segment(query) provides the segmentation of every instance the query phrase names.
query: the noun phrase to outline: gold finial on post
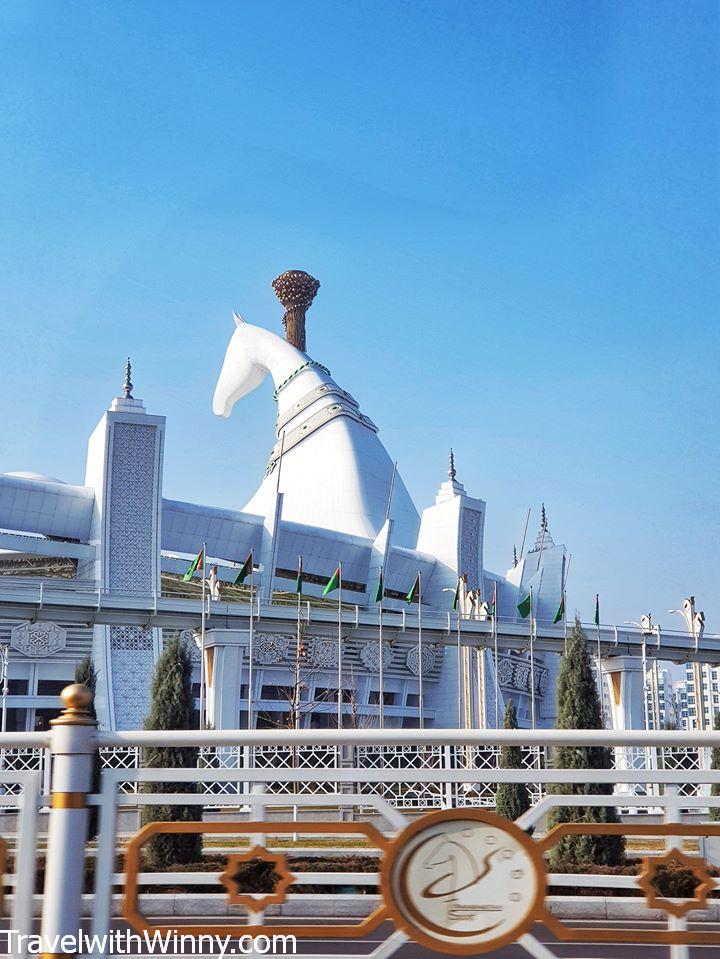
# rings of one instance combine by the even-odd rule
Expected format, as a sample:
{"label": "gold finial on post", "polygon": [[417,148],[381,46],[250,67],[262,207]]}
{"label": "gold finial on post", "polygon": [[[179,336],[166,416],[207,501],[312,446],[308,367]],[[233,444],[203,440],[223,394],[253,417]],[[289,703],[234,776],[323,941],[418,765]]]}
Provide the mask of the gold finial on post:
{"label": "gold finial on post", "polygon": [[83,684],[74,683],[65,687],[60,694],[64,707],[62,713],[56,718],[50,721],[50,726],[71,725],[96,725],[96,721],[93,716],[91,711],[94,695],[91,689]]}

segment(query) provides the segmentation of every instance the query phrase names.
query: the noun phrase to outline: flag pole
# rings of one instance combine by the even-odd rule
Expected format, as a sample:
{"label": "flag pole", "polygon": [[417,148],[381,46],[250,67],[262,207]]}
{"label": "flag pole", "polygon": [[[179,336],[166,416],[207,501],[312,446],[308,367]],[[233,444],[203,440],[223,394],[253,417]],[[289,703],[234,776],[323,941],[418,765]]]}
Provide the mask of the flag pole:
{"label": "flag pole", "polygon": [[456,589],[458,594],[457,611],[457,684],[458,706],[458,728],[464,728],[464,673],[462,659],[461,634],[461,599],[460,595],[461,581],[461,577],[458,577],[458,581]]}
{"label": "flag pole", "polygon": [[419,660],[418,665],[419,693],[419,728],[424,729],[424,700],[423,665],[422,624],[422,597],[421,574],[418,570],[418,656]]}
{"label": "flag pole", "polygon": [[338,714],[337,718],[338,722],[338,729],[342,729],[342,705],[343,701],[342,678],[343,673],[342,668],[342,601],[341,597],[342,591],[342,565],[340,561],[338,564],[339,582],[338,593],[338,645],[337,649],[338,667],[338,680],[337,703]]}
{"label": "flag pole", "polygon": [[531,727],[534,731],[536,725],[535,681],[534,658],[534,645],[535,619],[533,609],[533,601],[532,586],[530,586],[530,669],[531,691]]}
{"label": "flag pole", "polygon": [[[301,640],[301,592],[297,591],[297,618],[296,641],[294,684],[293,700],[294,722],[293,724],[295,729],[300,729],[299,715],[300,711],[300,662]],[[302,556],[299,556],[299,569],[302,565]]]}
{"label": "flag pole", "polygon": [[477,647],[475,651],[476,659],[476,670],[478,690],[478,728],[487,729],[487,714],[486,691],[485,668],[485,658],[484,660],[485,647]]}
{"label": "flag pole", "polygon": [[526,539],[527,533],[531,512],[531,508],[528,508],[525,525],[522,541],[521,549],[520,554],[520,559],[523,559]]}
{"label": "flag pole", "polygon": [[566,590],[572,554],[569,554],[567,563],[564,570],[564,575],[562,587],[563,609],[563,619],[564,641],[564,651],[567,652],[567,594]]}
{"label": "flag pole", "polygon": [[601,643],[600,626],[599,598],[599,592],[596,596],[596,610],[595,617],[596,631],[597,653],[598,685],[598,690],[600,701],[601,716],[603,717],[603,726],[605,725],[604,720],[605,711],[604,706],[603,676],[602,671]]}
{"label": "flag pole", "polygon": [[205,637],[206,615],[205,605],[206,601],[206,584],[205,580],[206,566],[206,543],[203,543],[202,550],[203,563],[202,566],[202,598],[201,621],[201,668],[200,691],[200,705],[199,728],[202,731],[205,727],[205,694],[206,676],[205,653]]}
{"label": "flag pole", "polygon": [[[269,573],[268,594],[268,602],[272,606],[273,598],[273,583],[276,555],[277,550],[276,548],[279,535],[279,529],[274,529],[271,547],[271,560]],[[283,430],[280,439],[280,448],[277,466],[276,486],[274,508],[276,515],[278,507],[278,499],[280,492],[280,485],[281,473],[285,439],[285,431]]]}
{"label": "flag pole", "polygon": [[498,641],[497,618],[497,581],[493,579],[493,615],[492,624],[494,655],[494,692],[495,714],[495,728],[499,728],[499,690],[498,667]]}
{"label": "flag pole", "polygon": [[383,565],[380,568],[380,575],[379,588],[380,592],[379,609],[379,709],[379,720],[380,728],[384,729],[384,676],[383,653],[383,625],[382,606],[383,574]]}
{"label": "flag pole", "polygon": [[253,664],[254,642],[254,615],[253,604],[254,600],[253,595],[253,580],[254,552],[251,548],[250,555],[250,608],[249,631],[248,658],[248,669],[247,673],[248,677],[247,699],[248,711],[248,728],[250,731],[253,727],[252,709],[253,705]]}

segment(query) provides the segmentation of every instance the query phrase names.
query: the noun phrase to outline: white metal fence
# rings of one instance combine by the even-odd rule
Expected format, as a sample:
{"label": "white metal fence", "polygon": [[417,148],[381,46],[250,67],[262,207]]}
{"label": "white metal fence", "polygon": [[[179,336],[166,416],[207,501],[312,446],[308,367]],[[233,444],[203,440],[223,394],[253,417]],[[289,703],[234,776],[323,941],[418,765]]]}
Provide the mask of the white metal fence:
{"label": "white metal fence", "polygon": [[[522,782],[529,786],[532,805],[516,822],[536,852],[546,882],[554,889],[608,889],[618,901],[642,902],[641,875],[630,870],[606,874],[553,872],[544,858],[554,838],[550,823],[556,807],[614,807],[621,813],[645,811],[653,816],[626,816],[620,828],[635,856],[658,862],[676,853],[706,873],[703,894],[697,899],[661,903],[651,915],[667,910],[664,923],[599,929],[619,941],[666,943],[675,959],[686,959],[689,943],[720,944],[720,934],[705,920],[720,918],[711,898],[719,891],[708,849],[720,841],[720,823],[707,823],[709,810],[720,810],[720,797],[710,795],[711,785],[720,786],[720,770],[710,768],[709,748],[720,745],[720,733],[580,731],[413,730],[138,732],[97,734],[80,710],[68,710],[65,722],[46,734],[8,734],[0,738],[5,767],[0,773],[4,814],[0,819],[5,885],[15,891],[7,915],[15,929],[30,931],[37,856],[46,856],[42,927],[46,936],[74,932],[79,925],[87,857],[96,859],[90,906],[93,932],[101,936],[110,928],[115,890],[124,891],[123,915],[132,928],[169,928],[150,914],[141,890],[200,886],[208,892],[183,896],[184,917],[171,919],[172,927],[199,930],[211,896],[212,913],[225,917],[212,926],[235,932],[292,928],[301,940],[309,934],[349,940],[343,955],[355,955],[352,939],[358,935],[357,922],[323,923],[322,912],[336,908],[348,887],[358,891],[358,910],[373,908],[363,931],[395,917],[381,879],[390,848],[397,848],[410,824],[451,811],[460,818],[487,817],[499,783]],[[146,868],[141,853],[146,837],[138,833],[126,846],[119,830],[120,815],[158,804],[196,807],[201,817],[193,828],[203,836],[206,853],[228,858],[255,845],[269,854],[302,854],[344,856],[359,851],[377,857],[378,870],[296,870],[279,920],[259,905],[241,911],[234,905],[219,871],[158,872]],[[615,751],[613,769],[557,768],[555,746],[606,745]],[[190,769],[143,768],[142,748],[187,745],[199,748],[197,765]],[[557,920],[545,899],[534,918],[570,942],[582,942],[589,930]],[[555,955],[530,926],[517,937],[525,952],[540,959]],[[391,956],[413,933],[400,924],[370,956]],[[588,784],[610,784],[602,795],[556,795],[549,788],[553,783],[580,788]],[[89,808],[100,807],[97,843],[87,851],[84,842]],[[500,749],[511,744],[521,747],[521,768],[501,768]],[[93,758],[98,749],[102,762],[101,792],[91,794]],[[292,920],[300,912],[314,917],[310,926]],[[192,793],[174,791],[175,784],[198,784]],[[125,863],[120,869],[115,859],[125,847]],[[39,812],[48,811],[46,836]],[[327,888],[327,893],[307,892],[307,886]],[[146,791],[153,782],[162,793]]]}

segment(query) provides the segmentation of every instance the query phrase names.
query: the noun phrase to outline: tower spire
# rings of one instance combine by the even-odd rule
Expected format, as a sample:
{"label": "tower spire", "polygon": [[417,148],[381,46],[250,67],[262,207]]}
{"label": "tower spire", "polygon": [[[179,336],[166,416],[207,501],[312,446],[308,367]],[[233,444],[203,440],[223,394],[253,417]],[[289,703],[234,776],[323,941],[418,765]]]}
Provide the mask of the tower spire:
{"label": "tower spire", "polygon": [[517,549],[515,543],[513,546],[513,568],[517,567],[518,563]]}
{"label": "tower spire", "polygon": [[452,483],[456,478],[456,473],[454,457],[454,453],[452,448],[450,448],[449,455],[449,463],[448,476]]}
{"label": "tower spire", "polygon": [[128,357],[125,366],[125,374],[123,386],[123,394],[126,399],[133,399],[132,395],[133,385],[131,381],[131,364],[130,357]]}
{"label": "tower spire", "polygon": [[549,530],[546,508],[544,502],[541,505],[541,520],[540,525],[534,546],[530,552],[537,552],[551,547],[555,545]]}

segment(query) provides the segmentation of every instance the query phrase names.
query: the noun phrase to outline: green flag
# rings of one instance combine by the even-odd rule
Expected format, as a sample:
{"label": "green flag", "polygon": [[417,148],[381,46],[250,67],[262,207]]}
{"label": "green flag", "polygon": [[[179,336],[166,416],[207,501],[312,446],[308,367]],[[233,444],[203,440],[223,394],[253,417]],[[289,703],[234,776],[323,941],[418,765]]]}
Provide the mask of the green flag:
{"label": "green flag", "polygon": [[493,594],[492,599],[489,603],[489,614],[493,617],[495,617],[497,612],[497,582],[493,581]]}
{"label": "green flag", "polygon": [[374,600],[375,604],[381,603],[383,598],[383,569],[384,568],[380,567],[379,576],[376,590]]}
{"label": "green flag", "polygon": [[408,604],[412,603],[415,598],[419,597],[420,585],[420,574],[419,572],[410,590],[405,597]]}
{"label": "green flag", "polygon": [[252,572],[253,560],[252,550],[240,569],[234,581],[234,585],[242,585],[247,577]]}
{"label": "green flag", "polygon": [[557,611],[556,615],[553,621],[556,624],[562,620],[565,614],[565,594],[563,593],[560,604]]}
{"label": "green flag", "polygon": [[340,584],[340,579],[341,573],[340,566],[338,565],[325,587],[321,596],[326,596],[331,592],[339,588]]}
{"label": "green flag", "polygon": [[193,561],[183,577],[183,581],[188,582],[192,579],[197,569],[204,570],[205,562],[205,557],[204,555],[205,551],[204,546]]}
{"label": "green flag", "polygon": [[458,579],[452,605],[452,610],[455,611],[457,610],[459,601],[460,593],[460,585],[461,581],[459,577]]}
{"label": "green flag", "polygon": [[599,594],[596,594],[595,614],[594,621],[596,626],[600,626],[600,617],[599,598]]}
{"label": "green flag", "polygon": [[526,597],[521,602],[517,604],[517,609],[523,619],[530,615],[532,607],[532,594],[531,590]]}
{"label": "green flag", "polygon": [[298,556],[298,567],[296,580],[295,591],[298,594],[302,594],[303,582],[303,571],[302,556]]}

